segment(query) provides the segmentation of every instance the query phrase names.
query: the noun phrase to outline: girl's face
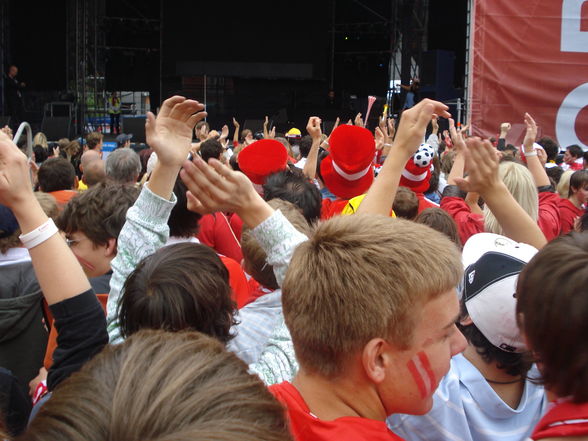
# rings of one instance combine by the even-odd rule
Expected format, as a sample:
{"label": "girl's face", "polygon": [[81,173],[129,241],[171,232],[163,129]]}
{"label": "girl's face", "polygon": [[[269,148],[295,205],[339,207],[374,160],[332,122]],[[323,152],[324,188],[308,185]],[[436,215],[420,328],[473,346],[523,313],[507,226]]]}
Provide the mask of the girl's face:
{"label": "girl's face", "polygon": [[584,185],[586,186],[581,187],[578,189],[574,189],[574,194],[576,198],[580,204],[585,204],[588,200],[588,185]]}

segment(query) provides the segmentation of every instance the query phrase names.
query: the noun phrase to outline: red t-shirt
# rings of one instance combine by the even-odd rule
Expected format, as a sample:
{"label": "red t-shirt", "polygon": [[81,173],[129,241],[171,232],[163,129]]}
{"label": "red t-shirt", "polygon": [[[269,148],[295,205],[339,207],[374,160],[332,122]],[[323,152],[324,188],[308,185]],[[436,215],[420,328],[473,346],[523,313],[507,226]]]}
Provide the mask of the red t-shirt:
{"label": "red t-shirt", "polygon": [[534,441],[546,438],[565,437],[579,437],[588,436],[588,403],[582,403],[578,404],[566,401],[555,403],[547,412],[539,422],[535,428],[531,437]]}
{"label": "red t-shirt", "polygon": [[427,198],[426,197],[423,193],[416,193],[419,203],[418,212],[419,214],[423,211],[428,208],[439,208],[439,205],[432,201]]}
{"label": "red t-shirt", "polygon": [[237,309],[243,307],[251,296],[249,286],[247,279],[241,265],[231,258],[219,254],[219,257],[229,272],[229,283],[233,293],[233,299],[237,305]]}
{"label": "red t-shirt", "polygon": [[333,201],[325,197],[322,201],[321,216],[321,220],[325,220],[335,216],[340,215],[343,210],[349,201],[350,200],[344,199],[337,199]]}
{"label": "red t-shirt", "polygon": [[240,244],[227,219],[224,214],[220,212],[204,215],[199,222],[199,231],[197,235],[200,242],[212,248],[218,253],[229,257],[240,263],[243,258]]}
{"label": "red t-shirt", "polygon": [[567,199],[561,199],[560,197],[558,206],[560,215],[561,225],[561,234],[566,234],[574,229],[574,224],[577,217],[581,216],[585,213],[581,208],[577,208],[572,202]]}
{"label": "red t-shirt", "polygon": [[79,193],[73,190],[58,190],[60,191],[49,192],[50,195],[53,196],[57,203],[60,212],[66,204],[74,197]]}
{"label": "red t-shirt", "polygon": [[402,441],[402,439],[389,430],[385,422],[358,417],[341,417],[331,421],[321,420],[313,415],[300,394],[294,386],[288,381],[269,387],[270,392],[286,407],[290,424],[290,428],[295,441],[386,441]]}

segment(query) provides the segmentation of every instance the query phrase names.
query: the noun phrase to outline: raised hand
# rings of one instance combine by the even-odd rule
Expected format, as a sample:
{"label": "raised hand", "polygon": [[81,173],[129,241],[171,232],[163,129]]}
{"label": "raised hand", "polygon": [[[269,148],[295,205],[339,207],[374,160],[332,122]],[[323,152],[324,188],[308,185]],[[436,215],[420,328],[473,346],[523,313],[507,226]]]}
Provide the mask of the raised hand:
{"label": "raised hand", "polygon": [[275,135],[276,129],[274,125],[269,132],[268,137],[268,138],[273,139],[275,138]]}
{"label": "raised hand", "polygon": [[432,128],[432,133],[436,135],[438,132],[439,128],[438,119],[437,115],[433,115],[431,120]]}
{"label": "raised hand", "polygon": [[511,124],[507,122],[503,122],[505,123],[501,123],[500,128],[500,138],[506,138],[507,133],[508,133],[511,128]]}
{"label": "raised hand", "polygon": [[233,117],[232,120],[233,124],[236,129],[238,129],[240,126],[237,120]]}
{"label": "raised hand", "polygon": [[388,136],[391,141],[394,139],[396,130],[394,118],[388,118],[387,122],[388,130]]}
{"label": "raised hand", "polygon": [[329,137],[338,126],[340,123],[340,119],[341,118],[337,117],[333,127],[329,135]]}
{"label": "raised hand", "polygon": [[462,134],[462,130],[457,131],[454,120],[451,118],[449,118],[449,131],[453,146],[455,147],[457,153],[463,152],[466,147],[465,141]]}
{"label": "raised hand", "polygon": [[494,146],[488,140],[482,141],[480,138],[474,137],[468,139],[465,143],[463,152],[465,156],[467,169],[469,174],[467,178],[455,178],[456,183],[463,191],[480,193],[483,196],[492,191],[503,184],[499,177],[498,171],[499,163],[496,155]]}
{"label": "raised hand", "polygon": [[533,144],[536,140],[538,131],[536,123],[529,113],[525,113],[524,119],[526,126],[526,131],[523,143],[524,148],[525,152],[533,152]]}
{"label": "raised hand", "polygon": [[313,140],[321,137],[322,136],[321,125],[322,122],[320,118],[315,116],[313,116],[309,118],[306,128],[307,131]]}
{"label": "raised hand", "polygon": [[11,140],[13,139],[13,133],[11,129],[8,125],[5,125],[4,127],[0,129],[0,131],[1,131],[8,135]]}
{"label": "raised hand", "polygon": [[360,113],[358,113],[355,117],[354,121],[354,125],[361,127],[364,127],[364,122],[362,118],[362,114]]}
{"label": "raised hand", "polygon": [[34,198],[31,184],[29,176],[29,166],[27,157],[4,131],[0,131],[0,203],[12,208],[25,201]]}
{"label": "raised hand", "polygon": [[394,145],[401,148],[407,160],[417,149],[423,140],[427,125],[434,115],[442,116],[448,118],[451,116],[448,111],[448,107],[442,103],[428,99],[424,99],[411,108],[404,111],[395,137]]}
{"label": "raised hand", "polygon": [[203,111],[204,105],[196,101],[179,96],[174,96],[164,101],[160,111],[156,118],[153,113],[148,112],[145,126],[147,143],[157,154],[159,162],[163,165],[180,167],[191,150],[192,132],[197,122],[205,118],[207,113]]}
{"label": "raised hand", "polygon": [[180,176],[188,188],[187,197],[189,210],[203,214],[219,211],[227,211],[237,213],[248,227],[253,228],[272,214],[273,210],[256,192],[251,182],[243,173],[234,171],[215,159],[210,159],[208,165],[199,157],[195,157],[192,162],[185,160]]}
{"label": "raised hand", "polygon": [[229,129],[227,125],[226,124],[222,126],[221,133],[221,134],[219,139],[222,141],[226,139],[228,137],[229,133]]}

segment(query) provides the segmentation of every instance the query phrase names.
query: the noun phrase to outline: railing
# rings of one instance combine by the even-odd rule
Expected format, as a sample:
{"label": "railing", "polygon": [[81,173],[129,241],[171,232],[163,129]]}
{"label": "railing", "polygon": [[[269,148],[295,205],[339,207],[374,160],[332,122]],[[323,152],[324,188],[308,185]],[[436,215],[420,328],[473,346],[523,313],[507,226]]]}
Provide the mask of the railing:
{"label": "railing", "polygon": [[27,157],[31,158],[33,153],[33,148],[32,141],[33,141],[31,128],[28,122],[22,122],[19,127],[13,139],[14,143],[18,145],[18,143],[24,131],[26,131],[27,141],[26,147],[26,151]]}

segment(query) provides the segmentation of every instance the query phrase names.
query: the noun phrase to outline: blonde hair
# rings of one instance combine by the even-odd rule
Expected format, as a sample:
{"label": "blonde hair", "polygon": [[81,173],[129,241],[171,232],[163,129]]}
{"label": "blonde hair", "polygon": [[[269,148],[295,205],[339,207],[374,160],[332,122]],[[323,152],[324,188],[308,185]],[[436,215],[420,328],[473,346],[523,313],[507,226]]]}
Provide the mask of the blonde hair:
{"label": "blonde hair", "polygon": [[286,324],[291,334],[296,356],[303,369],[331,379],[343,373],[347,359],[358,352],[373,338],[381,337],[402,348],[410,347],[415,322],[418,318],[418,306],[456,287],[462,275],[462,266],[458,249],[446,236],[426,226],[409,221],[381,216],[357,215],[336,217],[318,225],[311,239],[299,245],[294,254],[283,284],[283,309]]}
{"label": "blonde hair", "polygon": [[566,199],[569,197],[569,193],[570,181],[571,177],[574,172],[574,170],[566,170],[561,176],[559,182],[557,186],[557,191],[561,198]]}
{"label": "blonde hair", "polygon": [[48,143],[46,135],[42,132],[37,132],[34,137],[33,140],[33,146],[41,145],[46,151],[48,148]]}
{"label": "blonde hair", "polygon": [[[538,201],[538,194],[533,177],[528,169],[524,166],[512,161],[505,161],[500,163],[499,170],[499,175],[511,194],[517,202],[529,215],[535,221],[537,221],[539,208]],[[484,223],[486,232],[504,235],[502,228],[492,212],[486,206],[484,209]]]}
{"label": "blonde hair", "polygon": [[212,338],[196,332],[171,332],[144,330],[133,335],[122,344],[105,346],[104,350],[56,388],[51,398],[41,409],[21,439],[26,440],[107,440],[194,440],[201,439],[258,441],[291,440],[283,409],[257,377],[248,373],[246,365],[219,342]]}

